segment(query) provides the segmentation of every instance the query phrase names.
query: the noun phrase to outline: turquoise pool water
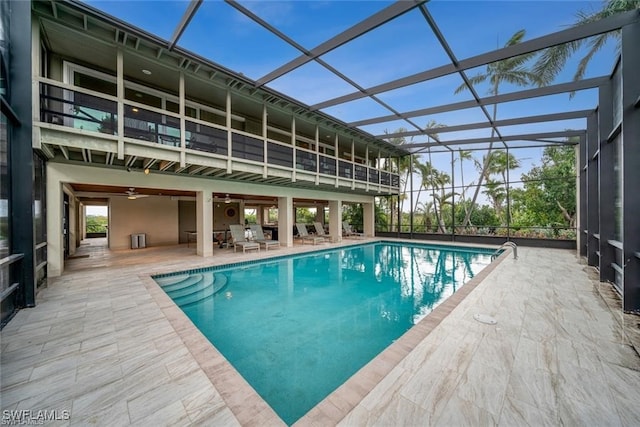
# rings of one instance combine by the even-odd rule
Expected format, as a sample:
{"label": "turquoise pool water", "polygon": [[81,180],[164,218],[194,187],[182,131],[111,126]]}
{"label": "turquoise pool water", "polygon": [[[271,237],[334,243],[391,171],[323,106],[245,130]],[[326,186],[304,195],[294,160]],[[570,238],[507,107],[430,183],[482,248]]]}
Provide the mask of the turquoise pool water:
{"label": "turquoise pool water", "polygon": [[201,331],[287,424],[292,424],[430,312],[439,304],[491,262],[492,249],[463,248],[447,246],[378,242],[236,265],[217,267],[154,277],[156,281],[179,306]]}

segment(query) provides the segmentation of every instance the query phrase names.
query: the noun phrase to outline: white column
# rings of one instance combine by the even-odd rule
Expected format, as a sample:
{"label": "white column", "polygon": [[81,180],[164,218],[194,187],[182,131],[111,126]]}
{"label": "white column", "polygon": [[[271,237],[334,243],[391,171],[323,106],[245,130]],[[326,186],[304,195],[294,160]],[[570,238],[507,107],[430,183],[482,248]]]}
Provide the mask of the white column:
{"label": "white column", "polygon": [[293,247],[293,229],[295,220],[293,210],[293,200],[291,196],[278,197],[278,239],[281,245],[288,247]]}
{"label": "white column", "polygon": [[370,203],[362,203],[363,209],[363,231],[365,236],[372,237],[375,235],[375,214],[374,203],[373,201]]}
{"label": "white column", "polygon": [[213,255],[213,205],[211,199],[211,193],[207,191],[198,191],[196,194],[196,216],[197,238],[197,255],[204,257],[208,257]]}
{"label": "white column", "polygon": [[68,250],[70,256],[75,255],[76,251],[77,235],[76,231],[78,227],[77,226],[77,206],[75,197],[72,192],[68,191],[69,199],[69,223],[68,227],[69,237],[69,245]]}
{"label": "white column", "polygon": [[47,227],[47,273],[48,277],[56,277],[62,274],[64,267],[64,254],[63,231],[62,225],[63,217],[63,197],[62,184],[47,163],[47,182],[46,186],[47,192],[47,207],[46,211]]}
{"label": "white column", "polygon": [[81,241],[86,239],[86,207],[83,203],[79,202],[78,205],[78,210],[79,214],[78,216],[79,224],[79,228],[78,243],[79,245]]}
{"label": "white column", "polygon": [[334,241],[338,242],[342,241],[342,205],[341,201],[337,200],[329,200],[329,234],[334,237]]}

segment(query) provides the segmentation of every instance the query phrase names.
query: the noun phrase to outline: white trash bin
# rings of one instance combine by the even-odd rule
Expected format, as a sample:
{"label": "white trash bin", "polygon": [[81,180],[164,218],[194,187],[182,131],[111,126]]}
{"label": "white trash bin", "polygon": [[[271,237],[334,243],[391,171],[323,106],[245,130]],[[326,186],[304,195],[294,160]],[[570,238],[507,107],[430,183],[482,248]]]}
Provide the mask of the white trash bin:
{"label": "white trash bin", "polygon": [[136,234],[131,234],[131,249],[146,248],[146,234],[144,233],[140,233]]}

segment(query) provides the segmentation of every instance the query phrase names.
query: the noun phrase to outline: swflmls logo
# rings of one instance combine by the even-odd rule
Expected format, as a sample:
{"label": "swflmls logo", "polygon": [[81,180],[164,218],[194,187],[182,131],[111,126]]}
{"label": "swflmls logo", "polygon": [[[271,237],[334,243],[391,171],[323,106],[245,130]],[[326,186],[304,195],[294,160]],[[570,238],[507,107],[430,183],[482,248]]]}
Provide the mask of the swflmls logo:
{"label": "swflmls logo", "polygon": [[2,425],[41,425],[49,421],[63,421],[71,419],[69,410],[63,410],[59,411],[55,410],[41,410],[37,411],[31,410],[3,410],[2,415]]}

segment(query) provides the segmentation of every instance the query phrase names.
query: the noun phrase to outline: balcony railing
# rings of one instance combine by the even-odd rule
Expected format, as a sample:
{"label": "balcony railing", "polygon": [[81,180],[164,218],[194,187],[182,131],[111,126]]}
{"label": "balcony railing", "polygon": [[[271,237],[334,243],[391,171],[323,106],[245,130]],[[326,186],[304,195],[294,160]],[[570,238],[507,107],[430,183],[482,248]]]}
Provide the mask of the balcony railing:
{"label": "balcony railing", "polygon": [[[303,148],[293,146],[285,142],[248,135],[241,131],[232,131],[229,145],[229,130],[222,126],[195,119],[185,118],[185,129],[181,129],[180,118],[178,114],[126,100],[123,104],[124,117],[123,136],[127,140],[133,140],[180,148],[184,131],[185,149],[192,150],[208,155],[228,157],[261,163],[266,163],[273,166],[301,171],[397,189],[399,185],[399,175]],[[118,136],[118,103],[115,97],[63,84],[57,85],[48,80],[40,83],[40,118],[42,122],[86,131]]]}

